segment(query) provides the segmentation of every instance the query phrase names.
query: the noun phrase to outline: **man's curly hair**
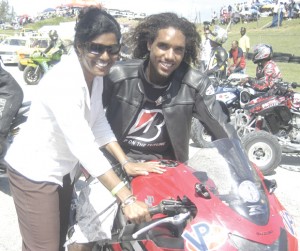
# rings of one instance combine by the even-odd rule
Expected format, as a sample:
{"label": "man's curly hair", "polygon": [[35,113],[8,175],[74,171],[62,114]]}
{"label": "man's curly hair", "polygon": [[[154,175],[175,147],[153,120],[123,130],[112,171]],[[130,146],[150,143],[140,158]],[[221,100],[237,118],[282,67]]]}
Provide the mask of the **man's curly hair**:
{"label": "man's curly hair", "polygon": [[133,57],[142,59],[148,57],[149,53],[147,46],[147,42],[152,43],[156,39],[159,30],[167,28],[172,27],[181,31],[184,35],[186,39],[186,48],[184,57],[184,61],[189,64],[192,63],[196,63],[200,45],[201,39],[199,34],[196,29],[196,26],[185,18],[181,17],[174,13],[167,12],[163,13],[155,14],[148,16],[144,19],[133,29],[130,37],[133,47]]}

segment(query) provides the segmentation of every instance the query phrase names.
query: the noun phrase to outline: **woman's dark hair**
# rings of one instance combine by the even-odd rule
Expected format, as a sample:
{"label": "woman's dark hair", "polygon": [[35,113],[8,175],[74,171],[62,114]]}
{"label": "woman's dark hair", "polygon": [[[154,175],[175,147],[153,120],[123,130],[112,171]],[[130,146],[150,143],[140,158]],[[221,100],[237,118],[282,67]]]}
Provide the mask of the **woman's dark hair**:
{"label": "woman's dark hair", "polygon": [[199,52],[199,48],[201,40],[200,36],[196,29],[196,26],[183,17],[179,17],[174,13],[161,13],[159,14],[154,14],[147,17],[140,22],[132,32],[131,37],[132,43],[134,48],[133,51],[133,56],[136,58],[146,58],[149,54],[147,46],[147,42],[152,43],[156,39],[159,30],[167,28],[172,27],[181,31],[184,35],[186,39],[186,49],[184,57],[184,61],[188,63],[195,63],[197,60],[197,56]]}
{"label": "woman's dark hair", "polygon": [[75,29],[74,48],[77,53],[77,47],[83,45],[83,44],[91,41],[98,36],[107,33],[114,33],[119,43],[120,43],[121,35],[120,27],[119,23],[115,19],[115,18],[102,9],[97,7],[86,7],[81,9],[76,22]]}

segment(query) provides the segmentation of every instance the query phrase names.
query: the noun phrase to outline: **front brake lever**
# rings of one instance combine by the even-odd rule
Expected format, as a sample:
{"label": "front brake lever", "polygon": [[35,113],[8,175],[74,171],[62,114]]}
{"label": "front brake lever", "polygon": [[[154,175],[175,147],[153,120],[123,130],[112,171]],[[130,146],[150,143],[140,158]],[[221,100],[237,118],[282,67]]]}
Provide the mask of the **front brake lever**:
{"label": "front brake lever", "polygon": [[190,215],[190,212],[185,212],[187,213],[181,213],[172,217],[167,217],[157,221],[139,230],[133,234],[132,233],[132,238],[135,239],[137,239],[139,235],[140,235],[161,224],[166,223],[170,223],[174,225],[179,225],[183,223]]}

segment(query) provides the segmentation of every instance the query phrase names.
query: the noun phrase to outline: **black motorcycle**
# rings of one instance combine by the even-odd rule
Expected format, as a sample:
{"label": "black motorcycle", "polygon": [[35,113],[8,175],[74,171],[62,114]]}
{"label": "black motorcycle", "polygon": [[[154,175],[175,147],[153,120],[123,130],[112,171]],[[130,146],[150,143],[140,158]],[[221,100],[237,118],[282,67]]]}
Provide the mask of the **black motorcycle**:
{"label": "black motorcycle", "polygon": [[[30,109],[31,101],[27,101],[23,103],[19,110],[17,114],[14,118],[11,124],[8,135],[7,136],[6,144],[8,149],[11,143],[12,143],[14,138],[18,133],[20,129],[20,125],[27,121],[28,113]],[[7,164],[6,163],[4,159],[4,157],[3,156],[0,160],[0,175],[2,175],[6,173]]]}

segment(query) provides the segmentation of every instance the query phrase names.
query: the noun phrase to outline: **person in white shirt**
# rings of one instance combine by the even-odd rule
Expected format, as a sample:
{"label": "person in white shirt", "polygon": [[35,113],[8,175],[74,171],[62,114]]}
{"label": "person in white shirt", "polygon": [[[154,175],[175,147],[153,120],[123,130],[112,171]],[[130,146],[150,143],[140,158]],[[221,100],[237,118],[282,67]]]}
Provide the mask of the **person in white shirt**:
{"label": "person in white shirt", "polygon": [[[43,250],[55,251],[64,249],[63,245],[65,241],[72,190],[69,175],[80,163],[93,177],[97,177],[103,187],[102,194],[98,195],[103,204],[109,205],[109,203],[118,201],[122,203],[123,211],[127,219],[134,223],[151,220],[146,203],[137,201],[132,193],[114,172],[109,162],[98,148],[105,147],[124,166],[128,161],[127,157],[121,149],[116,140],[105,117],[102,102],[103,76],[107,74],[112,66],[118,58],[121,34],[119,25],[113,17],[100,9],[93,6],[82,10],[78,17],[75,29],[74,48],[75,52],[65,58],[48,72],[40,82],[37,93],[32,101],[30,113],[27,121],[11,146],[6,156],[6,160],[9,165],[8,172],[11,191],[15,203],[23,245],[22,250],[38,251]],[[105,193],[114,195],[110,201],[105,201]],[[150,166],[146,171],[152,171]]]}
{"label": "person in white shirt", "polygon": [[209,62],[211,56],[211,52],[212,48],[208,36],[211,32],[209,28],[210,27],[204,27],[204,37],[200,40],[202,40],[201,47],[201,59],[200,70],[205,71]]}
{"label": "person in white shirt", "polygon": [[246,34],[246,29],[245,27],[241,27],[240,32],[241,36],[238,43],[240,48],[243,50],[244,56],[246,60],[250,49],[250,39]]}

